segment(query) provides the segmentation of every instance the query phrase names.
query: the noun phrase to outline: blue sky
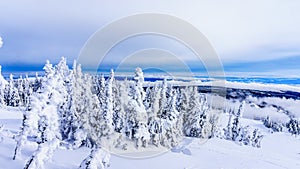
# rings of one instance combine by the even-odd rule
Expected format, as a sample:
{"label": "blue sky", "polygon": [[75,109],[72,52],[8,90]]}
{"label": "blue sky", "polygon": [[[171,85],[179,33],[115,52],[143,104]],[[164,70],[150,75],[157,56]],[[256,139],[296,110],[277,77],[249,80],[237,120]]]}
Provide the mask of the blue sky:
{"label": "blue sky", "polygon": [[[61,56],[66,56],[69,62],[77,58],[82,47],[92,34],[105,25],[119,18],[133,14],[149,12],[173,15],[187,21],[199,29],[209,40],[218,54],[227,72],[256,72],[263,73],[300,74],[300,19],[300,1],[290,0],[272,0],[230,1],[191,1],[187,2],[167,0],[163,2],[159,1],[133,1],[119,2],[115,0],[111,1],[52,1],[25,0],[23,1],[12,0],[8,1],[0,1],[0,37],[2,37],[3,44],[0,50],[0,64],[4,66],[24,67],[24,70],[32,65],[38,65],[44,63],[47,58],[52,62],[57,62]],[[105,65],[115,65],[114,60],[121,59],[139,50],[147,48],[158,48],[171,51],[194,70],[201,68],[201,61],[195,60],[195,56],[180,44],[164,37],[147,36],[130,39],[119,45],[107,55]]]}

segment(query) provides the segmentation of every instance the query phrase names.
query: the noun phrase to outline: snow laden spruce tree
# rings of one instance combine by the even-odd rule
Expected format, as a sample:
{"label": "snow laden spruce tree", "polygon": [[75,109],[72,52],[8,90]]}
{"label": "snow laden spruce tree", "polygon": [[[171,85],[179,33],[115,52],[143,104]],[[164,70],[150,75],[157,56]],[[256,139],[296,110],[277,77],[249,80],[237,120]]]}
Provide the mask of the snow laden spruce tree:
{"label": "snow laden spruce tree", "polygon": [[91,105],[95,102],[94,97],[92,93],[92,81],[91,76],[87,74],[83,74],[81,69],[81,65],[76,63],[74,60],[73,66],[73,70],[69,78],[70,80],[68,86],[70,86],[69,95],[67,99],[67,103],[65,104],[66,108],[63,115],[62,132],[64,142],[67,146],[67,147],[72,149],[76,149],[84,145],[88,146],[92,146],[93,143],[91,141],[87,136],[87,129],[83,127],[88,123],[89,119],[89,115],[94,112]]}
{"label": "snow laden spruce tree", "polygon": [[[155,84],[154,87],[152,87],[151,91],[147,91],[151,93],[147,95],[148,97],[147,96],[148,104],[147,102],[148,107],[147,112],[148,116],[148,120],[150,137],[150,143],[156,146],[159,146],[160,144],[160,140],[159,136],[161,132],[161,126],[160,119],[158,116],[159,110],[160,112],[160,107],[159,103],[161,95],[161,89],[158,84]],[[148,90],[150,90],[149,88]]]}
{"label": "snow laden spruce tree", "polygon": [[115,83],[114,88],[114,100],[113,113],[114,111],[113,118],[113,122],[115,130],[117,133],[124,134],[125,132],[124,128],[125,122],[125,114],[126,116],[125,107],[127,106],[128,102],[128,90],[127,92],[128,86],[128,82],[126,79],[122,82]]}
{"label": "snow laden spruce tree", "polygon": [[144,78],[143,73],[141,68],[137,68],[135,72],[134,81],[134,82],[130,87],[129,95],[130,99],[129,99],[127,108],[126,109],[126,123],[127,123],[125,131],[127,136],[131,139],[135,141],[135,146],[138,147],[142,147],[140,146],[146,147],[150,138],[150,135],[148,131],[148,116],[144,105],[143,102],[145,98],[145,92],[143,88]]}
{"label": "snow laden spruce tree", "polygon": [[[88,107],[92,109],[86,112],[86,116],[83,117],[83,127],[87,132],[87,138],[89,138],[96,144],[93,144],[91,152],[89,156],[81,162],[80,168],[91,169],[98,168],[103,169],[109,167],[109,162],[110,156],[108,152],[109,147],[113,141],[113,139],[109,137],[114,133],[113,118],[113,97],[114,73],[111,69],[110,75],[106,83],[106,87],[104,91],[105,93],[103,100],[104,101],[101,105],[99,99],[98,101],[97,96],[95,93],[90,101]],[[92,87],[87,87],[90,88]]]}
{"label": "snow laden spruce tree", "polygon": [[243,145],[251,145],[254,147],[260,147],[261,141],[263,137],[263,135],[261,135],[258,129],[256,129],[251,133],[249,126],[242,126],[241,123],[241,119],[243,111],[244,111],[245,101],[242,101],[237,111],[232,111],[232,114],[229,115],[229,119],[227,127],[224,130],[224,138],[228,140],[231,140]]}
{"label": "snow laden spruce tree", "polygon": [[184,122],[184,127],[185,135],[192,137],[206,138],[207,137],[204,131],[205,131],[205,127],[207,126],[208,118],[207,116],[208,106],[205,96],[200,96],[199,92],[197,87],[190,87],[192,88],[188,88],[186,92],[190,92],[188,94],[190,97],[185,107]]}
{"label": "snow laden spruce tree", "polygon": [[14,107],[19,106],[20,98],[17,87],[16,86],[14,79],[12,74],[10,74],[9,82],[8,83],[5,88],[4,97],[5,101],[8,106],[12,106]]}
{"label": "snow laden spruce tree", "polygon": [[8,83],[4,78],[2,75],[2,68],[0,64],[0,107],[5,106],[3,105],[7,105],[6,104],[4,96],[5,87]]}
{"label": "snow laden spruce tree", "polygon": [[170,148],[175,146],[179,144],[181,140],[183,135],[182,131],[183,125],[182,118],[182,114],[176,110],[177,93],[176,91],[170,84],[167,91],[167,99],[164,110],[165,110],[161,115],[160,119],[160,123],[161,129],[159,136],[160,144],[166,147]]}
{"label": "snow laden spruce tree", "polygon": [[24,113],[23,126],[20,135],[16,137],[17,145],[15,150],[14,159],[20,155],[21,147],[26,143],[28,135],[36,139],[33,140],[38,144],[38,148],[26,164],[25,168],[44,168],[44,164],[51,158],[54,152],[58,148],[60,141],[61,137],[60,130],[60,122],[59,109],[65,101],[67,93],[64,84],[63,78],[57,67],[53,67],[48,60],[44,67],[45,75],[42,82],[42,86],[40,90],[35,93],[32,97],[31,106],[31,110]]}

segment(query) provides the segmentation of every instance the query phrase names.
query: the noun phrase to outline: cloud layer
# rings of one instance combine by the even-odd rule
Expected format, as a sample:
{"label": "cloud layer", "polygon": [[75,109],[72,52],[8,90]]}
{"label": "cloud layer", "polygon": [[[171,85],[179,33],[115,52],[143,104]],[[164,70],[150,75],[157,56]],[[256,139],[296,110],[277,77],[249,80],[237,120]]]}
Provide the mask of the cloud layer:
{"label": "cloud layer", "polygon": [[[46,0],[42,2],[35,0],[22,1],[13,0],[9,1],[0,1],[1,10],[0,11],[0,34],[5,36],[5,48],[0,49],[0,63],[13,63],[17,62],[38,63],[44,63],[45,59],[49,59],[53,62],[57,62],[61,56],[65,56],[72,60],[76,58],[87,39],[97,30],[107,24],[122,17],[138,13],[151,12],[169,14],[178,17],[187,21],[200,30],[208,39],[212,44],[219,55],[224,64],[230,65],[234,64],[252,62],[267,62],[280,59],[300,56],[300,9],[300,1],[289,0],[285,1],[279,0],[267,0],[263,1],[257,0],[242,2],[236,0],[220,1],[197,1],[190,3],[179,1],[157,1],[159,0],[145,1],[131,0],[131,2],[121,2],[116,0],[108,1],[92,1],[88,2],[80,1],[75,1],[71,3],[63,1],[54,1]],[[184,47],[172,42],[159,39],[153,39],[147,42],[147,36],[144,40],[140,39],[135,40],[131,43],[119,50],[110,54],[108,60],[113,60],[113,57],[125,57],[137,51],[149,47],[159,47],[173,52],[183,60],[189,62],[194,58]],[[285,65],[279,64],[280,69],[284,69]]]}

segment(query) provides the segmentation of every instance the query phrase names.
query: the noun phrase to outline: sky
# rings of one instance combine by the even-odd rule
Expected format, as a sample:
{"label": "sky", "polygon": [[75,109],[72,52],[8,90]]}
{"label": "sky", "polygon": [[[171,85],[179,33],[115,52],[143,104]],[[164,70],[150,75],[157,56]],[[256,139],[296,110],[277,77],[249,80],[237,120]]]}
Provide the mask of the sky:
{"label": "sky", "polygon": [[[263,0],[239,1],[227,0],[187,1],[167,0],[162,2],[157,0],[131,1],[122,2],[114,0],[110,1],[81,1],[35,0],[11,1],[0,1],[0,38],[0,47],[0,64],[3,68],[8,67],[17,67],[25,70],[34,65],[41,65],[47,59],[56,64],[62,56],[67,57],[69,64],[78,57],[82,48],[87,41],[95,32],[111,22],[127,16],[143,13],[158,13],[171,15],[179,18],[191,24],[204,34],[214,48],[223,64],[225,71],[230,72],[245,72],[291,74],[300,75],[300,33],[300,1],[292,0]],[[147,35],[139,37],[130,38],[120,43],[109,52],[103,61],[105,66],[116,66],[115,61],[124,58],[144,49],[161,49],[169,51],[176,56],[194,70],[201,67],[201,61],[197,60],[193,53],[183,45],[173,39],[155,35]],[[160,64],[171,64],[170,60],[156,59]],[[138,64],[139,60],[144,61],[148,59],[141,57],[135,60]]]}

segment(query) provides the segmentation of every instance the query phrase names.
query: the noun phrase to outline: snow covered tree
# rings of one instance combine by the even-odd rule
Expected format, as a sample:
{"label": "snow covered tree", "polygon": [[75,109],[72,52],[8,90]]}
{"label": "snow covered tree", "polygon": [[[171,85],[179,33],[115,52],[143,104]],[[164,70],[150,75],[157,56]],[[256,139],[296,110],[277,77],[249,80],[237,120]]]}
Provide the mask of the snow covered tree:
{"label": "snow covered tree", "polygon": [[22,76],[20,76],[18,80],[17,78],[17,89],[19,97],[19,104],[17,105],[21,106],[24,106],[25,102],[25,96],[24,87],[25,89],[24,81]]}
{"label": "snow covered tree", "polygon": [[[236,141],[238,136],[239,136],[239,131],[241,126],[240,125],[240,121],[241,115],[243,111],[243,109],[245,102],[243,101],[240,105],[236,113],[235,114],[231,114],[229,120],[227,127],[227,129],[224,133],[226,138],[231,140]],[[233,117],[233,121],[232,119]]]}
{"label": "snow covered tree", "polygon": [[115,131],[120,133],[124,132],[125,118],[125,113],[126,115],[125,108],[128,102],[128,96],[127,85],[127,81],[125,81],[123,82],[117,83],[115,89],[117,89],[115,94],[114,96],[114,100],[115,100],[113,109],[114,109],[113,121],[115,129]]}
{"label": "snow covered tree", "polygon": [[283,125],[280,124],[276,122],[271,121],[270,117],[268,116],[266,116],[268,117],[263,120],[263,124],[268,128],[270,128],[273,130],[271,131],[277,132],[281,132],[283,128]]}
{"label": "snow covered tree", "polygon": [[102,112],[99,102],[99,101],[95,93],[91,99],[93,100],[89,100],[89,107],[90,111],[86,112],[86,118],[82,120],[83,126],[83,127],[86,131],[87,135],[87,137],[90,141],[90,145],[86,145],[89,147],[94,147],[101,144],[102,130],[101,126],[103,122],[101,118],[102,114],[103,110]]}
{"label": "snow covered tree", "polygon": [[187,102],[188,108],[184,115],[184,131],[186,136],[195,137],[202,137],[202,138],[206,137],[204,134],[205,127],[207,126],[206,123],[208,122],[207,115],[208,107],[206,99],[204,96],[200,97],[197,87],[191,87],[190,92],[190,98],[188,104]]}
{"label": "snow covered tree", "polygon": [[224,138],[228,140],[232,140],[232,126],[233,114],[230,114],[229,117],[228,122],[226,128],[222,129],[224,130]]}
{"label": "snow covered tree", "polygon": [[31,109],[31,95],[33,94],[33,90],[32,85],[30,82],[29,77],[28,79],[28,75],[27,74],[24,82],[24,106],[26,107],[26,111],[32,110]]}
{"label": "snow covered tree", "polygon": [[[96,95],[92,93],[92,79],[90,75],[86,74],[84,76],[84,98],[83,96],[84,105],[82,113],[80,115],[80,120],[83,126],[82,131],[84,131],[84,136],[86,136],[86,140],[83,140],[83,144],[84,142],[87,147],[94,147],[98,140],[101,139],[101,134],[103,131],[101,127],[100,128],[101,124],[102,121],[101,116],[103,112],[101,108],[100,109],[99,101]],[[95,133],[99,136],[97,140],[92,138],[90,137]],[[97,118],[98,120],[99,121],[94,121],[94,120],[90,118],[94,116],[96,120]],[[98,131],[93,131],[96,130]]]}
{"label": "snow covered tree", "polygon": [[160,111],[158,113],[158,117],[160,117],[164,114],[166,105],[167,103],[167,97],[168,83],[166,79],[164,79],[162,85],[161,84],[160,98],[159,103]]}
{"label": "snow covered tree", "polygon": [[251,143],[251,135],[249,130],[249,126],[245,126],[244,128],[242,125],[239,129],[238,135],[235,141],[236,141],[244,145],[250,145]]}
{"label": "snow covered tree", "polygon": [[54,140],[49,141],[39,145],[38,148],[38,150],[34,152],[34,153],[31,157],[27,162],[24,168],[27,169],[44,169],[45,167],[45,163],[49,161],[53,156],[54,152],[57,148],[59,145],[59,141],[58,139],[54,139]]}
{"label": "snow covered tree", "polygon": [[70,129],[66,126],[70,125],[70,120],[69,122],[71,106],[72,98],[72,92],[73,88],[72,87],[73,81],[73,76],[72,72],[68,67],[66,58],[62,57],[60,61],[55,67],[55,70],[58,77],[59,75],[61,82],[62,80],[62,85],[61,87],[63,90],[64,91],[63,96],[64,100],[63,101],[59,106],[58,110],[60,119],[60,132],[63,140],[65,141],[68,137],[68,131],[66,131],[66,129]]}
{"label": "snow covered tree", "polygon": [[260,148],[261,146],[261,140],[263,139],[263,135],[261,134],[260,133],[258,129],[255,129],[253,132],[252,139],[251,137],[252,146],[255,147]]}
{"label": "snow covered tree", "polygon": [[229,115],[229,119],[227,127],[224,130],[224,135],[226,139],[236,141],[236,137],[237,138],[239,134],[240,124],[239,124],[241,113],[242,113],[243,105],[244,101],[243,103],[241,103],[239,107],[237,112],[235,113],[234,111],[233,113]]}
{"label": "snow covered tree", "polygon": [[95,148],[94,150],[93,148],[89,156],[85,159],[84,160],[80,165],[79,169],[105,169],[109,167],[110,166],[109,162],[110,158],[110,154],[104,150],[100,148]]}
{"label": "snow covered tree", "polygon": [[58,73],[52,65],[48,60],[44,67],[45,72],[45,76],[42,82],[42,88],[36,93],[32,97],[32,109],[24,114],[23,125],[22,131],[17,139],[17,144],[15,152],[14,160],[19,153],[21,146],[26,142],[27,136],[34,135],[38,144],[38,148],[34,154],[26,164],[25,168],[43,168],[44,163],[51,158],[54,152],[58,146],[61,138],[60,131],[60,122],[58,109],[65,100],[64,96],[66,93],[64,90],[62,77],[58,75]]}
{"label": "snow covered tree", "polygon": [[240,120],[243,110],[244,104],[245,106],[245,101],[243,101],[236,112],[234,110],[232,114],[230,114],[230,115],[227,127],[224,130],[224,135],[225,139],[234,141],[241,144],[246,145],[252,145],[253,147],[257,147],[259,148],[261,146],[260,143],[263,137],[263,135],[261,135],[258,129],[255,129],[251,136],[251,130],[250,132],[249,126],[245,126],[245,127],[240,124]]}
{"label": "snow covered tree", "polygon": [[[221,135],[220,136],[220,131],[217,125],[218,125],[219,117],[219,116],[218,112],[210,112],[206,114],[209,114],[207,118],[209,122],[205,123],[207,125],[204,127],[203,134],[204,138],[210,138],[208,139],[215,137],[220,137]],[[212,110],[207,110],[210,111]]]}
{"label": "snow covered tree", "polygon": [[101,135],[105,137],[107,137],[112,134],[114,130],[113,121],[113,117],[114,111],[113,113],[114,98],[113,94],[114,72],[115,71],[111,70],[110,75],[106,83],[105,94],[105,104],[101,105],[103,110],[101,119],[103,122],[102,126],[101,124],[102,131]]}
{"label": "snow covered tree", "polygon": [[150,136],[148,130],[148,118],[147,113],[144,106],[143,101],[145,98],[145,93],[143,87],[144,80],[143,73],[141,68],[137,68],[135,72],[134,83],[131,87],[130,96],[131,97],[129,101],[128,102],[126,117],[126,123],[127,123],[125,131],[126,131],[127,136],[131,139],[135,140],[136,144],[136,147],[145,146],[143,147],[147,146]]}
{"label": "snow covered tree", "polygon": [[100,105],[104,105],[105,103],[106,97],[105,86],[106,82],[103,73],[100,78],[98,86],[99,88],[99,92],[97,94],[100,104]]}
{"label": "snow covered tree", "polygon": [[31,111],[36,113],[39,117],[38,122],[38,131],[39,137],[37,141],[39,145],[37,150],[27,163],[25,168],[43,168],[45,163],[52,157],[54,152],[59,145],[61,139],[60,128],[60,123],[59,108],[65,101],[66,90],[65,92],[63,77],[59,74],[60,72],[56,69],[48,61],[44,67],[45,72],[45,76],[42,83],[42,87],[40,91],[35,95],[34,94],[32,101],[33,105]]}
{"label": "snow covered tree", "polygon": [[146,89],[145,94],[144,105],[147,112],[148,112],[152,105],[153,97],[153,92],[152,94],[153,90],[152,92],[151,87],[149,84]]}
{"label": "snow covered tree", "polygon": [[70,80],[69,77],[70,72],[69,68],[67,64],[67,61],[65,57],[61,57],[61,60],[60,61],[55,67],[56,74],[61,77],[64,82],[66,83]]}
{"label": "snow covered tree", "polygon": [[33,92],[37,92],[40,88],[41,90],[42,82],[42,77],[41,79],[38,75],[38,73],[36,73],[34,83],[33,81],[32,88]]}
{"label": "snow covered tree", "polygon": [[14,160],[20,156],[21,150],[25,143],[26,145],[28,137],[29,136],[38,137],[38,121],[39,117],[37,112],[29,111],[29,110],[27,107],[26,110],[23,115],[22,125],[21,132],[16,136],[15,137],[16,142],[17,142],[14,153],[13,160]]}
{"label": "snow covered tree", "polygon": [[151,94],[148,99],[149,99],[150,106],[147,111],[148,117],[148,122],[150,137],[150,142],[154,145],[158,146],[160,144],[159,139],[159,135],[161,131],[161,127],[160,118],[159,119],[158,114],[160,111],[160,105],[159,105],[161,94],[161,90],[157,83],[155,84],[150,93],[152,93]]}
{"label": "snow covered tree", "polygon": [[[90,109],[86,114],[87,114],[86,118],[83,118],[83,125],[84,129],[88,131],[87,134],[95,143],[92,150],[90,155],[81,163],[80,168],[95,169],[99,168],[103,169],[109,167],[109,160],[110,156],[108,152],[107,152],[101,147],[109,148],[107,147],[107,141],[114,142],[110,137],[114,131],[113,121],[114,105],[114,95],[113,91],[114,83],[114,73],[112,69],[110,75],[107,81],[105,87],[105,92],[102,99],[103,103],[101,105],[99,100],[95,94],[89,105]],[[123,113],[121,109],[118,109],[118,116],[122,116],[121,114]],[[118,103],[122,104],[121,102]],[[121,88],[122,91],[122,85]],[[100,88],[101,90],[101,85]]]}
{"label": "snow covered tree", "polygon": [[176,90],[175,90],[171,87],[170,86],[171,89],[168,93],[168,98],[166,106],[166,110],[163,116],[161,117],[160,122],[161,127],[160,138],[160,144],[166,147],[173,147],[177,145],[181,140],[183,136],[182,127],[182,115],[177,111],[176,106],[177,95]]}
{"label": "snow covered tree", "polygon": [[16,87],[15,82],[13,78],[13,76],[11,73],[10,76],[9,82],[6,86],[5,88],[4,97],[5,101],[8,106],[14,106],[14,107],[18,106],[20,101],[20,97],[18,91],[18,89]]}
{"label": "snow covered tree", "polygon": [[289,122],[288,122],[286,126],[288,129],[288,130],[291,134],[297,136],[295,135],[300,135],[300,124],[298,120],[291,118]]}
{"label": "snow covered tree", "polygon": [[4,95],[5,91],[5,87],[8,83],[4,78],[2,75],[2,68],[0,64],[0,107],[4,105],[6,105]]}
{"label": "snow covered tree", "polygon": [[[185,87],[179,88],[179,92],[177,104],[177,109],[178,111],[184,113],[182,114],[187,114],[188,110],[189,112],[189,107],[188,103],[190,102],[191,89],[193,88],[186,86]],[[184,119],[185,121],[185,117],[184,115]]]}
{"label": "snow covered tree", "polygon": [[86,143],[85,142],[87,137],[87,133],[83,127],[82,116],[84,116],[86,112],[87,104],[88,103],[86,99],[92,97],[91,93],[87,86],[86,85],[90,82],[85,82],[84,76],[81,69],[81,65],[79,64],[77,65],[76,61],[74,61],[73,66],[73,70],[70,78],[71,78],[70,82],[71,88],[70,95],[67,101],[68,102],[70,102],[65,106],[69,105],[69,109],[71,109],[67,112],[63,118],[62,128],[63,132],[63,137],[66,143],[73,148],[77,148],[81,146]]}

